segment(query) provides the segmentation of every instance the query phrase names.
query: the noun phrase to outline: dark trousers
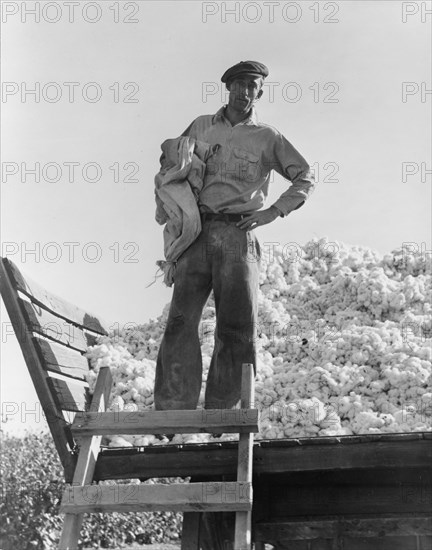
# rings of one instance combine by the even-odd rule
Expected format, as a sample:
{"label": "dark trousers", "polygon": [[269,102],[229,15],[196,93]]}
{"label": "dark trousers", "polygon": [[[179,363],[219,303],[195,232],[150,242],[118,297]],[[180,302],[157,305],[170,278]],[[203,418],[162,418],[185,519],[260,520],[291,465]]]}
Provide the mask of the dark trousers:
{"label": "dark trousers", "polygon": [[174,291],[164,336],[158,354],[155,385],[155,408],[160,410],[179,409],[196,409],[202,384],[202,361],[199,334],[199,325],[203,308],[212,289],[214,293],[216,315],[215,344],[206,386],[205,408],[232,408],[240,399],[242,363],[256,364],[255,344],[257,317],[257,294],[259,279],[259,245],[253,231],[239,230],[233,222],[207,220],[199,237],[182,255],[178,261],[174,279]]}

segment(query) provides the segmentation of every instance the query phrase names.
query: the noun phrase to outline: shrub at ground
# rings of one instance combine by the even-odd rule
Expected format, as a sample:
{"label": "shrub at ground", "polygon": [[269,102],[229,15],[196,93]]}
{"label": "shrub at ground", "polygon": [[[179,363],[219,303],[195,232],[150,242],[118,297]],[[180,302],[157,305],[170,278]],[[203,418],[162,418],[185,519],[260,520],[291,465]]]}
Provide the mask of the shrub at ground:
{"label": "shrub at ground", "polygon": [[[0,530],[0,549],[5,550],[49,550],[57,548],[64,516],[59,514],[59,507],[64,487],[63,471],[52,439],[49,434],[29,434],[24,437],[2,436],[1,475]],[[81,541],[80,548],[116,548],[125,543],[135,543],[149,544],[155,542],[168,542],[178,540],[181,515],[172,513],[134,513],[122,514],[86,514],[81,532]]]}

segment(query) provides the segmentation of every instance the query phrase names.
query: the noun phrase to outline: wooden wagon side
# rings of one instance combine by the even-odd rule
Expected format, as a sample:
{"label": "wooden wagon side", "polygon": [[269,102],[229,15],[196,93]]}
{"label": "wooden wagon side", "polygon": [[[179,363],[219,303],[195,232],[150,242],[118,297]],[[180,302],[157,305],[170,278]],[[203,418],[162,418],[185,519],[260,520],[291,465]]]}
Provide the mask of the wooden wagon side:
{"label": "wooden wagon side", "polygon": [[[432,433],[381,434],[352,436],[307,438],[255,442],[253,456],[253,536],[258,549],[260,543],[272,543],[279,550],[432,550]],[[204,480],[217,474],[223,479],[230,479],[235,474],[236,442],[146,448],[118,449],[105,448],[99,456],[95,473],[96,480],[120,476],[125,466],[138,477],[187,475],[192,466],[196,479]]]}
{"label": "wooden wagon side", "polygon": [[104,321],[47,291],[29,278],[24,278],[14,263],[5,258],[1,258],[0,267],[0,291],[21,349],[65,472],[65,480],[71,482],[75,468],[77,456],[76,442],[70,429],[71,419],[74,413],[88,409],[90,402],[90,396],[85,376],[89,369],[88,361],[84,355],[90,345],[94,344],[97,336],[108,334],[108,326]]}

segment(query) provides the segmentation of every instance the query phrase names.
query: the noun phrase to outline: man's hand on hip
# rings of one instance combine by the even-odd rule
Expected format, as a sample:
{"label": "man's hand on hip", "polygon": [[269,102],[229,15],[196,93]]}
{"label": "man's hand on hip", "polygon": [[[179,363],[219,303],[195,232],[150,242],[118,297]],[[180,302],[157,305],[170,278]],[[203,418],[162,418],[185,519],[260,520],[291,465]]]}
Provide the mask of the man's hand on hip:
{"label": "man's hand on hip", "polygon": [[272,206],[267,209],[255,212],[247,216],[235,225],[240,229],[249,230],[254,229],[260,226],[268,224],[274,221],[281,213],[278,208]]}

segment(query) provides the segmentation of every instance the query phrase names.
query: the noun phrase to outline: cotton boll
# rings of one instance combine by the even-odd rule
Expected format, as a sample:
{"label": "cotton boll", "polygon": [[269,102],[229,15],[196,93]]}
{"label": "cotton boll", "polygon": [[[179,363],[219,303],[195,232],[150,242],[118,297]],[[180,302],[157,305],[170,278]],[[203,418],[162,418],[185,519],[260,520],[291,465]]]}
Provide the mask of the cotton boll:
{"label": "cotton boll", "polygon": [[379,417],[377,413],[372,411],[362,411],[357,414],[353,419],[351,424],[353,428],[354,433],[359,433],[359,434],[371,432],[373,430],[381,428],[385,423],[383,419]]}
{"label": "cotton boll", "polygon": [[265,439],[278,439],[278,434],[280,430],[274,427],[272,427],[264,431],[263,435]]}
{"label": "cotton boll", "polygon": [[198,444],[208,442],[212,440],[213,439],[215,439],[210,436],[210,434],[184,434],[183,441],[183,443],[188,444]]}
{"label": "cotton boll", "polygon": [[304,431],[306,435],[306,436],[310,437],[316,435],[317,435],[320,430],[320,427],[315,425],[304,426]]}
{"label": "cotton boll", "polygon": [[91,394],[94,392],[96,382],[97,378],[97,371],[91,370],[89,370],[87,376],[87,381],[89,385],[89,390]]}
{"label": "cotton boll", "polygon": [[122,436],[112,436],[110,439],[108,446],[111,447],[131,447],[134,445]]}
{"label": "cotton boll", "polygon": [[184,435],[182,434],[176,434],[172,440],[171,441],[172,444],[182,444],[184,441]]}
{"label": "cotton boll", "polygon": [[424,410],[428,410],[429,408],[429,414],[432,414],[432,408],[431,410],[432,402],[432,393],[430,392],[425,392],[421,397],[421,399]]}
{"label": "cotton boll", "polygon": [[113,400],[109,408],[109,410],[113,411],[118,412],[123,410],[125,406],[124,401],[122,397],[118,395],[116,395]]}
{"label": "cotton boll", "polygon": [[146,435],[144,436],[139,436],[134,439],[134,446],[138,446],[138,447],[142,446],[144,447],[154,443],[155,439],[156,439],[155,436],[151,435]]}

